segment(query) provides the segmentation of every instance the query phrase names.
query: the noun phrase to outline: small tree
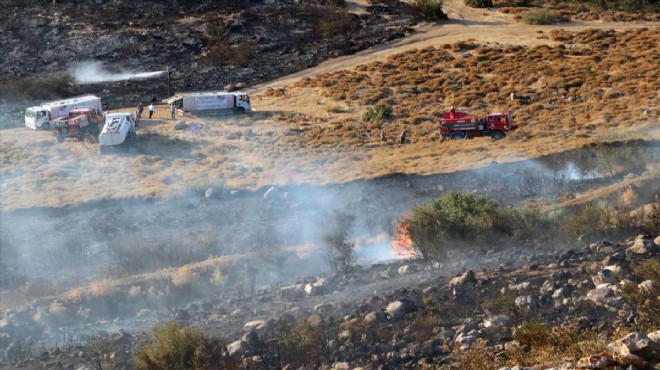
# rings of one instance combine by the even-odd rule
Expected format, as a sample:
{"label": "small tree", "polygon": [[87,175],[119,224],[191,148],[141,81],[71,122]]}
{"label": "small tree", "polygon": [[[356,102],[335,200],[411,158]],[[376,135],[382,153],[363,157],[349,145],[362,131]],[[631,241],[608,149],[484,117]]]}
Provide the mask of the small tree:
{"label": "small tree", "polygon": [[325,220],[325,228],[322,233],[322,239],[326,249],[326,253],[328,262],[333,269],[338,272],[347,273],[350,269],[354,261],[354,243],[347,240],[352,228],[356,217],[343,211],[334,210]]}
{"label": "small tree", "polygon": [[207,339],[206,335],[197,329],[172,321],[164,323],[153,328],[153,340],[149,343],[144,344],[137,356],[136,361],[136,368],[139,370],[172,370],[193,369],[193,361],[197,350]]}

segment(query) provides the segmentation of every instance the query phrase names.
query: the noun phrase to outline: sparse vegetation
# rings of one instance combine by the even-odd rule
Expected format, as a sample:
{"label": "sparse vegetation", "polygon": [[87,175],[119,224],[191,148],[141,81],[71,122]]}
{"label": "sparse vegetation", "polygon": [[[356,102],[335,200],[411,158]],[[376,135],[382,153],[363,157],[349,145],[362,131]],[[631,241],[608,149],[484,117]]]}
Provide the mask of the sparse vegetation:
{"label": "sparse vegetation", "polygon": [[652,211],[647,214],[635,214],[624,208],[613,207],[603,202],[582,204],[574,207],[557,209],[547,213],[542,213],[536,208],[528,206],[501,209],[498,205],[488,198],[452,192],[414,208],[410,215],[402,217],[398,222],[406,226],[415,247],[421,256],[430,259],[443,259],[449,251],[470,248],[476,248],[483,242],[503,239],[516,243],[535,243],[553,241],[560,242],[577,238],[591,238],[607,236],[614,238],[654,228],[657,223],[657,211],[660,207],[655,201],[651,206]]}
{"label": "sparse vegetation", "polygon": [[349,238],[356,217],[343,211],[333,211],[325,220],[322,232],[322,240],[326,247],[327,259],[331,267],[336,271],[344,273],[349,272],[351,267],[355,261],[354,250],[355,244]]}
{"label": "sparse vegetation", "polygon": [[73,80],[71,76],[67,74],[43,79],[17,78],[4,81],[0,84],[0,97],[8,99],[41,99],[60,98],[72,95],[72,84]]}
{"label": "sparse vegetation", "polygon": [[[207,336],[199,330],[189,326],[170,321],[165,323],[160,324],[153,328],[153,340],[143,345],[138,354],[136,360],[136,369],[141,370],[161,370],[166,369],[173,370],[194,369],[195,355],[198,349],[203,346],[207,339]],[[210,354],[200,353],[200,355],[212,355]]]}
{"label": "sparse vegetation", "polygon": [[443,0],[412,0],[409,5],[425,17],[429,19],[436,20],[443,20],[448,18],[442,9],[443,4]]}
{"label": "sparse vegetation", "polygon": [[486,8],[494,6],[492,0],[464,0],[465,5],[475,8]]}
{"label": "sparse vegetation", "polygon": [[528,11],[522,14],[522,21],[527,24],[534,25],[547,25],[557,23],[560,17],[554,11],[542,9]]}
{"label": "sparse vegetation", "polygon": [[367,108],[363,116],[363,121],[368,122],[381,122],[388,119],[392,118],[392,107],[388,105],[379,103],[373,106]]}

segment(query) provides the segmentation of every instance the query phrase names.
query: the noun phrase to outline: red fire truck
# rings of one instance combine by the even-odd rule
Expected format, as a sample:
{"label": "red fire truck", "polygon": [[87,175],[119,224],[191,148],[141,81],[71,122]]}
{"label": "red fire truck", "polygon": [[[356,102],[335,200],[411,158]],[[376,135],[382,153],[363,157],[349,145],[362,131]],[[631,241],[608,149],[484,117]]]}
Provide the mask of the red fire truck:
{"label": "red fire truck", "polygon": [[67,137],[74,137],[80,140],[84,139],[86,133],[90,133],[93,138],[98,134],[98,127],[99,117],[95,109],[84,108],[82,109],[74,109],[69,112],[67,117],[58,118],[50,122],[50,127],[52,127],[53,137],[54,135],[59,143],[63,142]]}
{"label": "red fire truck", "polygon": [[508,111],[492,113],[484,117],[470,116],[462,112],[456,111],[454,107],[451,107],[450,111],[443,114],[443,118],[440,121],[440,133],[442,138],[461,139],[483,136],[489,136],[494,140],[498,140],[504,138],[507,132],[516,128]]}

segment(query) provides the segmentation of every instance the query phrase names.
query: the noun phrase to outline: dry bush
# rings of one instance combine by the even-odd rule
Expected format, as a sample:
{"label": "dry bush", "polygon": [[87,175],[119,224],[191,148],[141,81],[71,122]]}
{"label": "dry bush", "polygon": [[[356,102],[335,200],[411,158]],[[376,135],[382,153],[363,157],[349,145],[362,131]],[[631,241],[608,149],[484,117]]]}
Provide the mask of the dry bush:
{"label": "dry bush", "polygon": [[465,5],[475,8],[486,8],[494,6],[492,0],[464,0]]}
{"label": "dry bush", "polygon": [[199,272],[192,267],[188,265],[187,266],[183,266],[178,269],[177,270],[172,277],[172,281],[175,286],[182,286],[187,285],[191,283],[198,278]]}
{"label": "dry bush", "polygon": [[425,17],[429,19],[436,20],[443,20],[448,18],[442,9],[443,4],[443,0],[413,0],[408,3],[413,9],[417,11]]}
{"label": "dry bush", "polygon": [[112,281],[108,279],[103,280],[92,283],[89,287],[89,291],[92,297],[109,297],[119,293],[119,289],[115,286]]}

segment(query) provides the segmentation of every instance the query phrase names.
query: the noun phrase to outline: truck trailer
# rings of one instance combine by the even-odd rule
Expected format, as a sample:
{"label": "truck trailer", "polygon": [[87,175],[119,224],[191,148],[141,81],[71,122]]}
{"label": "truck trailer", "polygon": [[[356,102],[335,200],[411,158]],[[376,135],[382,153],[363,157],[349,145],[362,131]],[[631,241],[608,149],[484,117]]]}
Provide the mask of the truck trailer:
{"label": "truck trailer", "polygon": [[107,148],[120,145],[126,142],[129,142],[135,140],[137,136],[136,131],[136,125],[133,116],[129,113],[108,113],[105,118],[105,124],[98,137],[101,151],[102,153]]}
{"label": "truck trailer", "polygon": [[35,130],[40,129],[49,130],[52,125],[52,121],[68,116],[70,111],[76,109],[94,109],[97,115],[101,115],[103,110],[102,105],[101,98],[94,95],[85,95],[76,97],[42,103],[38,106],[30,107],[26,109],[25,118],[25,127]]}
{"label": "truck trailer", "polygon": [[176,95],[171,98],[166,100],[167,103],[174,103],[178,109],[182,109],[185,112],[210,111],[237,111],[235,112],[251,111],[251,107],[250,98],[248,94],[240,92],[197,92],[181,93]]}

